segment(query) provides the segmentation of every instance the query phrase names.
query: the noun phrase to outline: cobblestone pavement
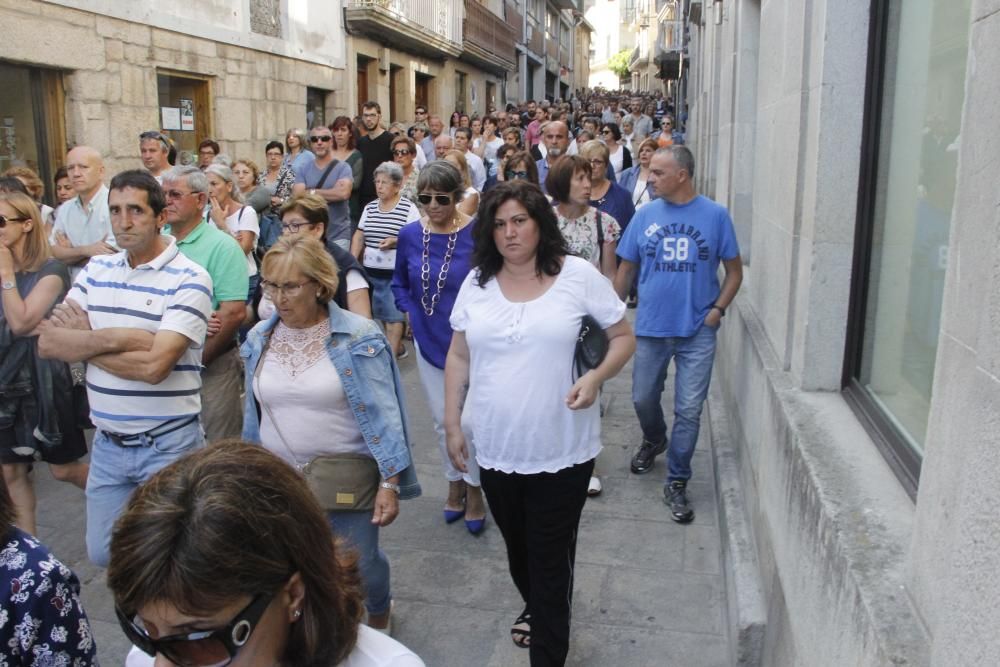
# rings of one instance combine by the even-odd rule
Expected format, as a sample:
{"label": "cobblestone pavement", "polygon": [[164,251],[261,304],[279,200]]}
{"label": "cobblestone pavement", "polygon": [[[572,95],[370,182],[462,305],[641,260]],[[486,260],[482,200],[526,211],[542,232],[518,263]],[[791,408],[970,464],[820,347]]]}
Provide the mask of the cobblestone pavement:
{"label": "cobblestone pavement", "polygon": [[[703,437],[693,461],[694,477],[688,488],[697,518],[685,527],[671,522],[661,498],[665,464],[661,455],[652,472],[640,477],[629,473],[629,456],[641,437],[629,397],[631,371],[629,367],[605,386],[604,449],[597,463],[605,486],[602,496],[588,501],[580,525],[569,664],[582,666],[719,667],[726,665],[728,640],[725,622],[725,600],[715,488],[708,439]],[[529,664],[527,652],[512,645],[508,628],[523,606],[508,575],[502,537],[492,522],[479,538],[468,535],[461,521],[447,526],[440,515],[447,486],[442,474],[437,446],[411,354],[401,365],[407,393],[416,464],[424,492],[420,498],[402,503],[400,519],[383,531],[383,545],[390,558],[395,609],[393,635],[423,658],[429,667],[512,667]],[[129,647],[117,625],[102,570],[88,563],[84,542],[85,512],[83,492],[53,480],[44,465],[37,469],[39,536],[78,574],[83,585],[83,601],[92,622],[103,666],[121,665]],[[672,405],[672,392],[668,389],[664,406]]]}

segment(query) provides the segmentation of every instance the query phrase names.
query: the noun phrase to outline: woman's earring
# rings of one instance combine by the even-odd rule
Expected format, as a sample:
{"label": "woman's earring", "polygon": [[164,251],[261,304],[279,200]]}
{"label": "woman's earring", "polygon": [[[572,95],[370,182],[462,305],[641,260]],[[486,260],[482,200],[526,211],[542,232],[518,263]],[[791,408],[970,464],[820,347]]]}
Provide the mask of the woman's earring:
{"label": "woman's earring", "polygon": [[294,619],[295,618],[297,619],[300,618],[302,614],[301,610],[297,609],[293,612]]}

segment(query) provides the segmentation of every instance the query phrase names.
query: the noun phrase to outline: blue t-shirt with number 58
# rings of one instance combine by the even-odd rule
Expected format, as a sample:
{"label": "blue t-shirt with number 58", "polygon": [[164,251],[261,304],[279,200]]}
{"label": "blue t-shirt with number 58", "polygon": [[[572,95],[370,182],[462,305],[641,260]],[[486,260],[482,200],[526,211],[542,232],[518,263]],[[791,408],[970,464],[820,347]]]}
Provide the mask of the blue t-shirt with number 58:
{"label": "blue t-shirt with number 58", "polygon": [[638,265],[638,307],[635,328],[636,335],[652,337],[689,337],[697,332],[720,292],[718,269],[720,261],[734,259],[740,255],[732,221],[725,207],[699,194],[691,201],[682,205],[671,204],[660,198],[638,209],[618,244],[617,255],[623,259]]}

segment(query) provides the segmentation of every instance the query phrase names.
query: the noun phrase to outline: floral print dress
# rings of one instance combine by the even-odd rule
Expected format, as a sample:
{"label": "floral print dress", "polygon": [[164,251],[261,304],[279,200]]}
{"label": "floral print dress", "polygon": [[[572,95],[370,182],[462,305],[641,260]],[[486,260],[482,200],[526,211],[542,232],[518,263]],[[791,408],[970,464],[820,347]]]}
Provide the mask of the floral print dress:
{"label": "floral print dress", "polygon": [[617,242],[621,235],[621,228],[615,218],[591,206],[582,217],[572,219],[566,218],[556,210],[559,228],[571,252],[588,261],[600,270],[601,268],[597,229],[598,218],[602,226],[604,243]]}
{"label": "floral print dress", "polygon": [[87,667],[99,665],[94,640],[88,620],[79,600],[80,584],[73,572],[54,557],[52,553],[31,535],[13,527],[0,538],[0,667]]}

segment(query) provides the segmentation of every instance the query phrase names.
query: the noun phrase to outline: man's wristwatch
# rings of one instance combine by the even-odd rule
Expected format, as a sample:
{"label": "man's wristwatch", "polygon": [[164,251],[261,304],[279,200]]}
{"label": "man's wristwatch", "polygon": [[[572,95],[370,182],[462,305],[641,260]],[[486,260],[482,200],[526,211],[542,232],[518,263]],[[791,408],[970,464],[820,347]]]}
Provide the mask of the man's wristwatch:
{"label": "man's wristwatch", "polygon": [[726,309],[716,304],[712,304],[711,309],[715,309],[719,311],[720,313],[720,317],[724,317],[726,313]]}
{"label": "man's wristwatch", "polygon": [[379,486],[383,489],[387,489],[392,491],[399,495],[400,491],[400,485],[396,484],[390,482],[382,481]]}

